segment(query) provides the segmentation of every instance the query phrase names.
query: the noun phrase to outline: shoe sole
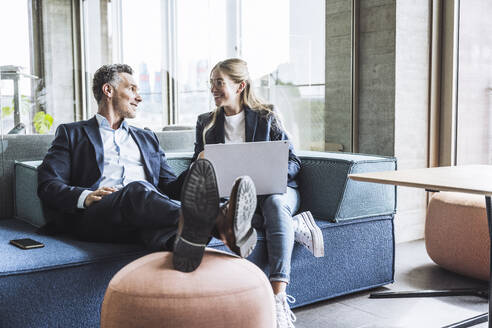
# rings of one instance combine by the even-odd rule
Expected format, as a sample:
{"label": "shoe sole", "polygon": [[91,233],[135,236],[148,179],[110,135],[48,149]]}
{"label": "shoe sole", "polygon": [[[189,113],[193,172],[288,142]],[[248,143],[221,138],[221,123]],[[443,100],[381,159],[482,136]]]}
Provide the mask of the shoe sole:
{"label": "shoe sole", "polygon": [[323,235],[321,230],[317,225],[315,222],[313,217],[310,211],[309,211],[302,213],[302,216],[311,233],[313,240],[313,255],[316,257],[323,257],[324,255],[324,244]]}
{"label": "shoe sole", "polygon": [[252,218],[256,209],[256,192],[254,184],[250,177],[244,176],[236,179],[231,195],[230,204],[235,204],[233,216],[233,226],[235,238],[235,242],[231,246],[231,250],[241,257],[244,258],[250,255],[256,245],[257,239],[257,234],[255,229],[251,225]]}
{"label": "shoe sole", "polygon": [[202,260],[206,244],[209,240],[213,228],[219,211],[219,197],[216,176],[212,165],[208,160],[200,159],[193,164],[183,184],[181,195],[182,227],[181,232],[177,234],[174,246],[173,257],[173,264],[175,269],[184,272],[189,272],[193,271],[198,267]]}

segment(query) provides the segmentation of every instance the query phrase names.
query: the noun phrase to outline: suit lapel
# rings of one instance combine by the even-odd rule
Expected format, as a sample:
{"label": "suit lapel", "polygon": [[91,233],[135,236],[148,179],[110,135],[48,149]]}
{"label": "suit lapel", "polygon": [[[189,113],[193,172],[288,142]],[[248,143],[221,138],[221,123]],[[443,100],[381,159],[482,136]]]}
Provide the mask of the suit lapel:
{"label": "suit lapel", "polygon": [[252,110],[248,107],[244,106],[245,116],[245,136],[246,142],[250,142],[254,141],[254,140],[258,118],[258,114],[257,112]]}
{"label": "suit lapel", "polygon": [[104,153],[101,136],[99,130],[99,126],[95,117],[95,116],[89,120],[85,122],[83,127],[88,137],[94,148],[96,159],[97,165],[101,175],[103,171],[104,159]]}
{"label": "suit lapel", "polygon": [[[217,114],[216,121],[213,127],[207,132],[206,136],[206,140],[207,144],[224,143],[225,143],[224,128],[224,111],[222,107]],[[212,132],[213,130],[213,133],[209,133]]]}

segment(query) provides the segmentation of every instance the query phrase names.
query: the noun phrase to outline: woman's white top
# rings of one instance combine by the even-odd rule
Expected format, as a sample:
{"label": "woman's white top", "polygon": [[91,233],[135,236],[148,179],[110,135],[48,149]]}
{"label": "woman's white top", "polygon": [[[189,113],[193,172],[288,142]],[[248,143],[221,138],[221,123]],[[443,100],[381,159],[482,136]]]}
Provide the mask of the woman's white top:
{"label": "woman's white top", "polygon": [[224,131],[225,143],[236,143],[245,142],[245,114],[243,109],[240,113],[230,116],[225,116],[224,127]]}

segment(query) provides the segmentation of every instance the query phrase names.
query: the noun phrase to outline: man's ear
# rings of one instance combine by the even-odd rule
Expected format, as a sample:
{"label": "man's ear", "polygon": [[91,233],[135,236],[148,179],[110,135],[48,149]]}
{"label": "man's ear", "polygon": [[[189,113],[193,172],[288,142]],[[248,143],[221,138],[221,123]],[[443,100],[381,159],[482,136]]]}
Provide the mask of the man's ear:
{"label": "man's ear", "polygon": [[105,83],[102,87],[103,93],[108,97],[112,97],[113,92],[113,88],[109,83]]}

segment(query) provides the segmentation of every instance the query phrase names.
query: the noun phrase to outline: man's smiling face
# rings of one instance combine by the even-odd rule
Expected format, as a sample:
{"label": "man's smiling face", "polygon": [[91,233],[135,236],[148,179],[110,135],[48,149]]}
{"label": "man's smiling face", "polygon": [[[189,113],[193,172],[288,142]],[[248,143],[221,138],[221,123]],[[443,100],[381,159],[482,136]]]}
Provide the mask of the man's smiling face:
{"label": "man's smiling face", "polygon": [[114,96],[112,102],[114,110],[118,113],[120,117],[125,118],[135,118],[138,105],[142,100],[141,96],[138,93],[138,87],[132,75],[127,73],[119,73],[120,80],[118,85],[114,89]]}

